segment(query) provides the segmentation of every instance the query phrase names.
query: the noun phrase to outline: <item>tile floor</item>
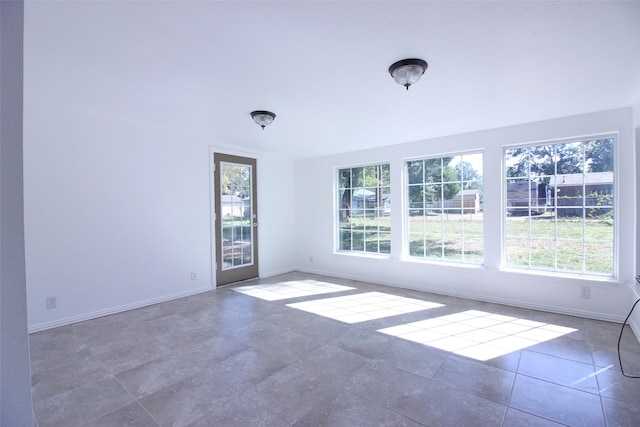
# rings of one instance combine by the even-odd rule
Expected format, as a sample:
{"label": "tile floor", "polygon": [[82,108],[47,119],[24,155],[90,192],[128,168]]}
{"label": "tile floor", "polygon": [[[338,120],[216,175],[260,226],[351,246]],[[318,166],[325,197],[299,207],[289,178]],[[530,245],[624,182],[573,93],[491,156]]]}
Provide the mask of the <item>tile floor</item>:
{"label": "tile floor", "polygon": [[[290,274],[243,283],[202,294],[37,333],[30,335],[34,408],[38,426],[365,426],[640,426],[640,380],[621,376],[615,347],[621,325],[604,322],[301,273]],[[640,346],[629,330],[625,331],[622,356],[626,371],[640,376]]]}

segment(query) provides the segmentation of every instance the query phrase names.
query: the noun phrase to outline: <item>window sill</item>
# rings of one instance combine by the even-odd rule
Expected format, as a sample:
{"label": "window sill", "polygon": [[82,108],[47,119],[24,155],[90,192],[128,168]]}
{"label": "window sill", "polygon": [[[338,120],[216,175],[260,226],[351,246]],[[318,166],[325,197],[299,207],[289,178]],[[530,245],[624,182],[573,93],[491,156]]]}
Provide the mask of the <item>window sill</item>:
{"label": "window sill", "polygon": [[499,269],[503,273],[511,274],[520,277],[525,276],[540,280],[561,279],[578,284],[584,285],[586,282],[590,285],[606,288],[610,288],[623,283],[613,277],[586,275],[588,274],[576,274],[547,271],[531,270],[508,267],[504,267]]}
{"label": "window sill", "polygon": [[356,252],[339,251],[335,251],[333,254],[335,255],[361,258],[381,260],[391,260],[391,254],[378,254],[374,253]]}
{"label": "window sill", "polygon": [[478,264],[466,263],[451,261],[441,261],[430,259],[425,259],[421,258],[404,256],[402,259],[403,262],[408,262],[435,266],[442,267],[454,270],[466,269],[473,270],[486,270],[485,264]]}

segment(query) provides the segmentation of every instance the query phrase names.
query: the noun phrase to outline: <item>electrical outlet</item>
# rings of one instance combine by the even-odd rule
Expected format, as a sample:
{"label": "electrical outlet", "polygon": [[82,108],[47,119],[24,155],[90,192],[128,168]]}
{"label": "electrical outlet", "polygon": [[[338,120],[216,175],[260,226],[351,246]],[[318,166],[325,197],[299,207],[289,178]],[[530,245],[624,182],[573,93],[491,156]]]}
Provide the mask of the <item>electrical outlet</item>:
{"label": "electrical outlet", "polygon": [[313,263],[313,256],[309,256],[309,263]]}
{"label": "electrical outlet", "polygon": [[193,281],[197,280],[197,273],[192,271],[191,274],[191,280]]}
{"label": "electrical outlet", "polygon": [[584,299],[590,299],[590,287],[586,286],[581,286],[581,298]]}
{"label": "electrical outlet", "polygon": [[54,309],[57,307],[57,303],[55,295],[54,297],[46,297],[46,309]]}

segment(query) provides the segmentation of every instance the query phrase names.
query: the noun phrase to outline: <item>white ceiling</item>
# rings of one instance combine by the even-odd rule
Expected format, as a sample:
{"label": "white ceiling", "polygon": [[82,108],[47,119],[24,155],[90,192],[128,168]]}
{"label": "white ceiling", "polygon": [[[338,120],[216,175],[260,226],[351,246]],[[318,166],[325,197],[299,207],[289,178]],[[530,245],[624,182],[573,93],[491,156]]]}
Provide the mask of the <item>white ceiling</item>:
{"label": "white ceiling", "polygon": [[[322,1],[78,2],[27,2],[25,12],[25,102],[59,103],[158,128],[177,135],[176,144],[203,143],[231,146],[255,152],[275,152],[295,158],[304,158],[634,105],[640,98],[640,2],[544,2]],[[426,74],[408,92],[392,80],[387,70],[391,62],[410,57],[422,58],[430,64]],[[274,123],[263,131],[248,116],[254,109],[268,109],[278,114]]]}

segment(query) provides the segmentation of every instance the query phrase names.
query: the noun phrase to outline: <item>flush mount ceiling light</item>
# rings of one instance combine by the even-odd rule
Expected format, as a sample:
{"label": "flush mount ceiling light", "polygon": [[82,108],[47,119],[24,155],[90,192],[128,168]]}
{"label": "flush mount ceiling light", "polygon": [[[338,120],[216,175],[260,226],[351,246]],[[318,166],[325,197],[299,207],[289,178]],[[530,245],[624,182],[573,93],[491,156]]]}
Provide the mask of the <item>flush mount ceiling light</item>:
{"label": "flush mount ceiling light", "polygon": [[259,110],[251,112],[251,116],[257,125],[258,124],[263,130],[267,126],[272,123],[276,116],[273,112]]}
{"label": "flush mount ceiling light", "polygon": [[426,61],[419,59],[406,59],[393,63],[389,68],[389,73],[397,83],[403,86],[408,90],[410,86],[418,81],[427,69],[428,65]]}

